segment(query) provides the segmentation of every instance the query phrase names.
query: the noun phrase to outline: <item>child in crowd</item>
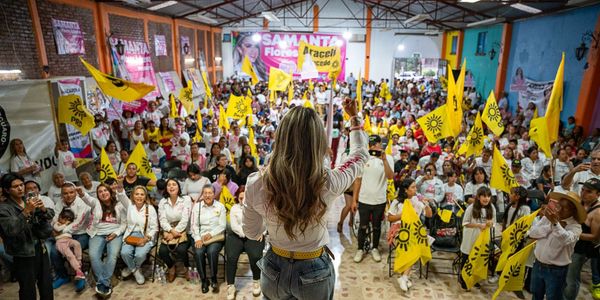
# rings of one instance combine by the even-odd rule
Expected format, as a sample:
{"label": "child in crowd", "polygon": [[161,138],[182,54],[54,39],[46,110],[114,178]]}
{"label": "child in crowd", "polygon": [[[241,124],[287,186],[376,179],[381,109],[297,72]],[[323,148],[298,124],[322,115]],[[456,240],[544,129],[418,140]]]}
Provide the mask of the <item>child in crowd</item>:
{"label": "child in crowd", "polygon": [[69,149],[69,145],[67,140],[61,139],[59,143],[57,143],[55,152],[58,162],[57,161],[58,171],[62,173],[67,181],[76,182],[78,181],[76,170],[77,166],[77,162],[73,153]]}
{"label": "child in crowd", "polygon": [[74,214],[69,208],[64,208],[59,215],[58,220],[53,226],[56,242],[56,248],[68,261],[70,265],[76,272],[75,277],[77,280],[85,279],[85,275],[82,271],[81,267],[82,255],[82,251],[80,243],[77,240],[73,239],[70,233],[63,233],[63,231],[68,225],[72,223],[75,218]]}

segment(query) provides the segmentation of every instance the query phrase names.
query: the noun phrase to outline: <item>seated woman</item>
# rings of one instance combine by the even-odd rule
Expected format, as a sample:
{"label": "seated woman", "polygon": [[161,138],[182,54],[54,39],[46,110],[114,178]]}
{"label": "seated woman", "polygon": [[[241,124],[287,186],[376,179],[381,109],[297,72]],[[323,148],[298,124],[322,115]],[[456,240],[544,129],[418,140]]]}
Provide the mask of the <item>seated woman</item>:
{"label": "seated woman", "polygon": [[491,189],[489,183],[489,178],[484,168],[482,167],[475,167],[470,181],[466,183],[464,190],[464,198],[468,205],[474,203],[476,193],[480,187],[484,186],[490,189],[492,197],[493,197],[492,202],[495,202],[496,193],[495,189]]}
{"label": "seated woman", "polygon": [[[122,203],[128,200],[120,183],[119,186],[119,193],[115,194],[109,185],[104,184],[100,184],[97,189],[97,198],[92,197],[83,191],[83,187],[77,187],[76,189],[79,196],[91,209],[91,221],[88,227],[87,232],[90,237],[89,244],[89,254],[93,271],[96,278],[96,293],[101,296],[106,297],[112,293],[111,280],[116,264],[117,258],[120,252],[122,243],[122,235],[126,226],[126,210]],[[102,259],[106,252],[106,258]]]}
{"label": "seated woman", "polygon": [[430,203],[433,205],[439,206],[443,200],[444,194],[444,185],[442,181],[437,177],[436,167],[434,163],[428,163],[425,167],[425,173],[423,176],[419,176],[416,180],[416,185],[420,194],[424,197],[435,201],[435,203]]}
{"label": "seated woman", "polygon": [[192,200],[194,202],[198,201],[202,192],[202,188],[207,184],[210,184],[210,180],[206,177],[202,176],[202,174],[199,165],[193,164],[188,167],[187,172],[188,177],[184,182],[182,190],[182,194],[189,196]]}
{"label": "seated woman", "polygon": [[[412,206],[413,206],[414,210],[419,217],[423,214],[426,218],[431,218],[433,213],[429,202],[430,200],[426,198],[420,197],[417,194],[417,186],[413,178],[407,178],[401,182],[399,190],[398,198],[391,203],[390,206],[387,217],[388,221],[393,224],[400,224],[404,203],[409,200]],[[407,292],[410,287],[412,287],[412,283],[409,278],[412,267],[407,268],[397,280],[402,291]]]}
{"label": "seated woman", "polygon": [[209,289],[209,282],[206,270],[206,261],[207,257],[211,272],[210,277],[211,281],[210,284],[213,293],[219,293],[219,287],[217,281],[217,274],[218,256],[224,244],[223,236],[226,226],[226,210],[223,204],[215,200],[215,193],[212,185],[205,185],[202,190],[202,200],[195,203],[192,209],[191,224],[191,230],[193,231],[194,251],[196,263],[202,284],[202,293],[207,293]]}
{"label": "seated woman", "polygon": [[84,172],[80,173],[79,178],[81,184],[84,190],[84,192],[88,193],[89,195],[93,197],[97,197],[96,191],[98,186],[100,182],[92,180],[92,176],[87,172]]}
{"label": "seated woman", "polygon": [[[127,208],[127,225],[124,235],[124,242],[121,249],[121,256],[127,267],[122,269],[121,274],[122,278],[126,278],[133,274],[138,285],[144,284],[145,279],[140,269],[150,250],[154,245],[155,236],[158,231],[158,220],[155,208],[150,204],[148,193],[145,187],[141,186],[137,186],[133,188],[132,199],[125,204]],[[136,241],[132,239],[128,239],[128,237],[134,237],[141,238]]]}
{"label": "seated woman", "polygon": [[171,252],[180,260],[184,263],[186,270],[189,266],[189,262],[187,250],[189,246],[186,230],[188,226],[191,206],[191,199],[187,196],[182,196],[181,189],[178,181],[174,179],[168,179],[166,182],[166,188],[163,197],[159,203],[159,218],[160,226],[163,232],[162,242],[159,248],[159,258],[168,266],[167,279],[168,282],[174,282],[176,275],[175,262],[171,256]]}
{"label": "seated woman", "polygon": [[242,208],[245,197],[245,189],[243,186],[238,189],[236,197],[236,202],[231,209],[230,214],[230,223],[231,231],[228,231],[226,238],[225,246],[227,250],[227,268],[226,272],[227,276],[227,299],[231,300],[235,299],[236,289],[234,285],[238,259],[242,252],[246,252],[250,262],[250,267],[252,271],[253,283],[253,288],[252,293],[255,298],[261,295],[260,282],[260,278],[261,272],[257,265],[257,261],[262,258],[265,245],[264,237],[259,238],[259,240],[250,240],[244,234],[242,228]]}
{"label": "seated woman", "polygon": [[239,186],[245,185],[246,183],[247,177],[251,174],[255,172],[258,172],[259,170],[256,165],[254,158],[250,155],[245,155],[240,159],[240,163],[239,170],[235,179],[235,183]]}

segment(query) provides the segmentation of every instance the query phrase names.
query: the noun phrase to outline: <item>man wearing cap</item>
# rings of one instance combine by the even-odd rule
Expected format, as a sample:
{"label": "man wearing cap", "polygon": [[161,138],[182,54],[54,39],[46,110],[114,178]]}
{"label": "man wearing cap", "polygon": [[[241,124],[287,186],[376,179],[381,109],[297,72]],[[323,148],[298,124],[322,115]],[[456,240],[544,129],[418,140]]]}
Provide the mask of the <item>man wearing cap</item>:
{"label": "man wearing cap", "polygon": [[381,146],[381,137],[372,134],[369,138],[369,152],[370,156],[362,171],[360,170],[355,181],[353,194],[354,202],[352,209],[354,213],[358,207],[360,222],[357,240],[359,246],[353,261],[357,263],[362,261],[364,253],[363,247],[365,243],[366,233],[367,227],[371,222],[373,235],[371,240],[373,244],[371,252],[373,259],[377,262],[382,261],[378,248],[381,232],[381,225],[384,215],[387,202],[387,180],[393,179],[393,162],[392,158],[386,155]]}
{"label": "man wearing cap", "polygon": [[582,163],[578,165],[565,175],[562,182],[562,187],[566,190],[571,190],[580,194],[581,184],[592,178],[600,179],[600,150],[595,150],[590,154],[591,162],[587,163]]}
{"label": "man wearing cap", "polygon": [[523,187],[528,188],[531,186],[531,182],[527,180],[527,178],[523,175],[522,171],[522,167],[521,160],[517,159],[513,159],[511,163],[511,169],[514,175],[516,180],[519,185]]}
{"label": "man wearing cap", "polygon": [[421,157],[418,164],[420,169],[424,169],[426,165],[430,163],[435,165],[436,169],[436,175],[440,176],[443,175],[443,161],[439,159],[440,155],[439,153],[435,152],[434,152],[429,155]]}
{"label": "man wearing cap", "polygon": [[586,220],[586,213],[577,194],[570,191],[566,193],[551,192],[548,196],[549,204],[541,208],[539,215],[541,219],[533,224],[529,232],[529,237],[538,240],[534,251],[535,261],[532,272],[530,289],[534,300],[543,300],[545,295],[547,300],[562,300],[568,268],[574,251],[575,245],[582,231],[581,224]]}
{"label": "man wearing cap", "polygon": [[584,207],[587,212],[587,217],[585,221],[581,226],[582,232],[579,237],[579,241],[576,243],[574,252],[571,258],[573,262],[569,265],[564,294],[564,300],[575,300],[578,294],[581,280],[580,276],[583,266],[588,259],[591,259],[592,269],[592,281],[593,287],[592,294],[595,299],[600,299],[600,277],[597,266],[600,255],[596,246],[600,238],[600,180],[593,178],[584,183],[581,188],[581,199]]}

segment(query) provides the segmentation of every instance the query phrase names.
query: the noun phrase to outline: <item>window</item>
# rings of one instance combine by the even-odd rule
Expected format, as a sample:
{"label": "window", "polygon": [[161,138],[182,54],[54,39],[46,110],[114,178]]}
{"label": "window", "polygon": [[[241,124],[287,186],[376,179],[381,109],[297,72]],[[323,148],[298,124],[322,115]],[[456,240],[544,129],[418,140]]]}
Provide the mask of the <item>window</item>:
{"label": "window", "polygon": [[450,54],[456,54],[457,52],[458,36],[453,36],[452,38],[451,45],[451,49]]}
{"label": "window", "polygon": [[487,32],[479,32],[478,35],[476,53],[474,54],[479,55],[486,55],[485,45]]}

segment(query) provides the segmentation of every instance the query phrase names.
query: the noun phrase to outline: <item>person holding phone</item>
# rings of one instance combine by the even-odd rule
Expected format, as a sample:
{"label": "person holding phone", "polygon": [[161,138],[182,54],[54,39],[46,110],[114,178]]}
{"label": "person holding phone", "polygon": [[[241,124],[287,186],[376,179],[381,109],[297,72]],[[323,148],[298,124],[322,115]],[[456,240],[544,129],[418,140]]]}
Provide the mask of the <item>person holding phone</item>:
{"label": "person holding phone", "polygon": [[366,236],[367,226],[371,223],[373,231],[371,255],[376,262],[381,261],[381,256],[378,249],[381,232],[381,224],[383,220],[387,201],[386,192],[387,184],[387,180],[393,179],[393,159],[385,154],[381,142],[381,137],[377,135],[371,135],[369,138],[369,158],[364,168],[358,173],[353,192],[354,202],[352,209],[354,213],[358,208],[360,224],[358,235],[358,243],[359,247],[354,257],[354,261],[357,263],[361,262],[365,253],[363,249],[364,243]]}
{"label": "person holding phone", "polygon": [[7,200],[0,202],[0,236],[4,243],[6,254],[13,256],[13,266],[14,274],[19,283],[19,299],[35,299],[38,291],[41,299],[53,299],[53,295],[50,263],[44,241],[50,234],[52,229],[50,222],[54,216],[54,211],[45,207],[42,200],[32,194],[29,198],[25,198],[25,186],[23,177],[15,173],[8,173],[0,179],[1,189]]}
{"label": "person holding phone", "polygon": [[562,187],[566,190],[570,190],[580,195],[581,189],[581,185],[588,180],[592,178],[600,179],[600,150],[594,150],[590,155],[590,162],[584,162],[578,165],[565,175],[562,182]]}

